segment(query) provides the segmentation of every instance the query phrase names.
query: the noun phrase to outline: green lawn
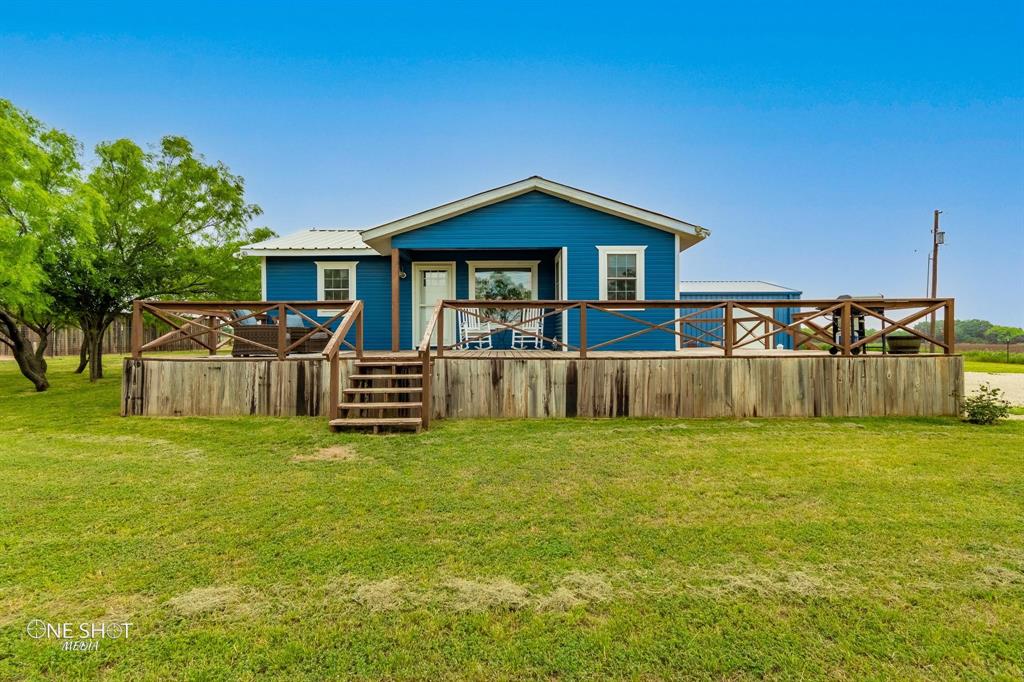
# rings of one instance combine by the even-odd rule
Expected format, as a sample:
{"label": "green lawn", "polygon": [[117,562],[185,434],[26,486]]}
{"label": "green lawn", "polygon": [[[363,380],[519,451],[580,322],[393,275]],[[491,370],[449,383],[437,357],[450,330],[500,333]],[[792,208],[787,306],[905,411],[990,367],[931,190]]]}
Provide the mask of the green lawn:
{"label": "green lawn", "polygon": [[981,361],[973,361],[965,358],[964,365],[964,371],[969,372],[1004,373],[1024,373],[1024,364],[999,362]]}
{"label": "green lawn", "polygon": [[[51,392],[35,395],[7,361],[0,371],[0,679],[50,677],[250,679],[411,678],[851,678],[1020,678],[1024,673],[1024,421],[979,428],[948,419],[776,420],[443,421],[421,435],[385,436],[330,434],[322,419],[123,419],[117,416],[118,370],[96,386],[70,374],[71,361],[56,361]],[[51,622],[131,621],[130,637],[103,641],[96,652],[62,652],[57,641],[27,637],[26,624],[35,617]],[[315,459],[321,448],[340,445],[332,462]]]}

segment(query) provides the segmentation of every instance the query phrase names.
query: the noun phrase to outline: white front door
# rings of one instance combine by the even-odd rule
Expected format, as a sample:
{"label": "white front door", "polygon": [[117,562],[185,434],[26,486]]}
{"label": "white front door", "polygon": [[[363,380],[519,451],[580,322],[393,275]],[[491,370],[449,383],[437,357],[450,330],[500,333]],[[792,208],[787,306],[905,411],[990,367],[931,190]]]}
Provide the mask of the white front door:
{"label": "white front door", "polygon": [[[412,267],[413,348],[419,346],[425,329],[433,314],[435,306],[438,300],[455,298],[455,266],[454,262],[430,263],[421,263],[413,262]],[[451,311],[445,311],[445,344],[452,344],[454,319]],[[431,337],[431,345],[437,345],[436,328]]]}

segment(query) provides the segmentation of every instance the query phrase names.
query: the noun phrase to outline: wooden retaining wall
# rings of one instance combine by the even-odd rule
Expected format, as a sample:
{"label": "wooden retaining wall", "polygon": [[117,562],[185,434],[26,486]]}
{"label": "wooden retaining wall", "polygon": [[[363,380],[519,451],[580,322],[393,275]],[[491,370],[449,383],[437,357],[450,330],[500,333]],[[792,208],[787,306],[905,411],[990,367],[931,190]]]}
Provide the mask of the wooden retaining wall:
{"label": "wooden retaining wall", "polygon": [[[696,357],[575,359],[445,358],[435,360],[432,383],[433,418],[516,417],[522,418],[635,416],[642,417],[796,417],[923,416],[958,415],[963,393],[963,362],[960,356],[919,356],[797,357],[789,355],[723,358]],[[124,361],[122,414],[160,416],[191,415],[325,415],[328,381],[326,362],[318,359],[239,359],[129,358]],[[352,369],[350,359],[342,359],[342,387]]]}
{"label": "wooden retaining wall", "polygon": [[437,361],[432,382],[435,417],[455,418],[478,417],[700,417],[923,416],[958,415],[963,391],[963,364],[961,356],[907,356],[811,357],[771,357],[551,360],[547,361],[471,359]]}
{"label": "wooden retaining wall", "polygon": [[[121,407],[121,416],[228,416],[251,415],[282,416],[325,416],[328,390],[328,363],[320,359],[230,358],[214,360],[182,358],[125,358],[123,368]],[[352,369],[351,359],[340,362],[343,383]]]}

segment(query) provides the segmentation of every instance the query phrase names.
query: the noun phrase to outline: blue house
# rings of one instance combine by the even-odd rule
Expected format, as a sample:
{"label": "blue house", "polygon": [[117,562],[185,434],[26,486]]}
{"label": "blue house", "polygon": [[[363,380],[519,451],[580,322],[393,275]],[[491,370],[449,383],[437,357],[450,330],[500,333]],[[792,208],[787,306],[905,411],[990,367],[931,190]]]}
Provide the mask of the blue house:
{"label": "blue house", "polygon": [[[677,219],[535,176],[364,230],[314,229],[249,245],[240,253],[261,258],[264,301],[363,300],[366,348],[398,350],[416,348],[438,299],[476,300],[505,298],[531,300],[679,300],[679,255],[710,235],[705,228]],[[588,341],[592,345],[636,331],[636,324],[615,315],[595,315],[587,320]],[[649,333],[618,341],[608,350],[675,350],[680,342],[675,334]],[[570,310],[545,319],[544,335],[574,345],[578,338],[578,311]],[[625,312],[657,324],[674,319],[673,309]],[[456,325],[445,319],[445,344],[458,342]],[[323,321],[333,314],[329,307],[313,311]]]}

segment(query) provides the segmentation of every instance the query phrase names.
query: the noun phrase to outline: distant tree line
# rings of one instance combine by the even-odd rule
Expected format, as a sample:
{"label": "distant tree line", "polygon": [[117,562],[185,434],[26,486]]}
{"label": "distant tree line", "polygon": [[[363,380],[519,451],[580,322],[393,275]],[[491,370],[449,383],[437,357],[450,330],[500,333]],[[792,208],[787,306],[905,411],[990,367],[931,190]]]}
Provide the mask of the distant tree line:
{"label": "distant tree line", "polygon": [[[988,344],[992,343],[1007,344],[1024,342],[1024,328],[1001,325],[995,325],[986,320],[974,319],[956,320],[954,324],[956,343],[969,343]],[[926,333],[930,331],[930,321],[922,321],[913,326],[916,330]],[[939,320],[936,324],[936,337],[943,340],[944,329],[943,321]]]}

